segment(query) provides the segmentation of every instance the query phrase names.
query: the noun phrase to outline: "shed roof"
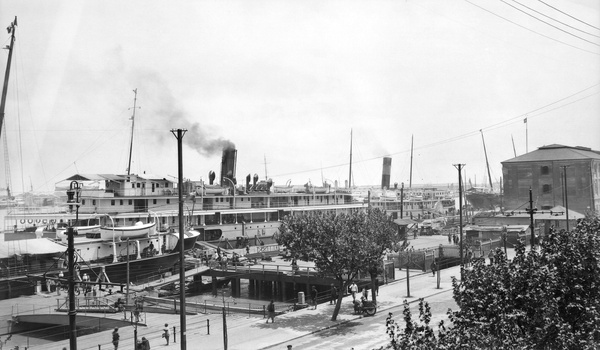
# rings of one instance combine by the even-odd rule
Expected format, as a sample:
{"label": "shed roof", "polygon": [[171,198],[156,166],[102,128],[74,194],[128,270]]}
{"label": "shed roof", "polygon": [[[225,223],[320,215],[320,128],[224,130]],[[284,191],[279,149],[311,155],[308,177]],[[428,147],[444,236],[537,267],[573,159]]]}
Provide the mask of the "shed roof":
{"label": "shed roof", "polygon": [[417,224],[418,223],[410,219],[395,219],[393,222],[400,226],[405,226]]}

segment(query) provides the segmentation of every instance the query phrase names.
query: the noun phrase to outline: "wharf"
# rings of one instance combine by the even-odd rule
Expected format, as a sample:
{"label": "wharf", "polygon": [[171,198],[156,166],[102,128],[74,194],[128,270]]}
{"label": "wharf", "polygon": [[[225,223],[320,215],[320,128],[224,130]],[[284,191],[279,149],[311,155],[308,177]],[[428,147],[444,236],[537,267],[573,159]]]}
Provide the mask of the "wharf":
{"label": "wharf", "polygon": [[[293,350],[306,349],[339,348],[329,342],[349,338],[356,338],[355,349],[370,349],[384,344],[387,340],[385,332],[385,322],[375,327],[368,324],[370,318],[363,318],[352,313],[351,297],[345,296],[342,301],[342,306],[337,321],[330,321],[334,306],[326,302],[319,305],[317,310],[304,309],[293,312],[286,312],[276,317],[275,324],[266,324],[263,315],[234,313],[226,314],[229,349],[284,349],[288,344],[294,345]],[[396,318],[401,319],[401,303],[406,299],[412,303],[423,297],[435,302],[433,323],[445,318],[448,307],[456,308],[451,292],[452,288],[451,277],[459,275],[459,266],[443,270],[440,288],[436,287],[435,278],[430,274],[410,269],[411,297],[406,297],[404,271],[395,273],[402,278],[388,284],[381,285],[378,298],[378,315],[385,315],[393,311]],[[223,313],[210,311],[205,314],[190,315],[186,317],[186,341],[188,348],[223,349]],[[159,346],[166,349],[180,349],[180,315],[173,313],[162,314],[154,313],[146,313],[144,321],[145,326],[137,325],[138,338],[145,337],[149,340],[152,348]],[[0,314],[5,315],[13,313],[48,313],[55,303],[53,296],[34,296],[0,301]],[[107,330],[92,334],[78,336],[78,350],[97,349],[103,350],[113,349],[111,342],[111,331]],[[5,346],[19,346],[22,350],[26,345],[30,349],[46,349],[48,342],[36,343],[32,338],[28,343],[23,335],[15,335]],[[121,346],[127,348],[134,343],[133,337],[135,324],[120,327]],[[161,336],[161,331],[166,322],[171,330],[171,343],[167,347]],[[429,242],[428,247],[436,247],[447,238],[442,236],[424,239]],[[53,347],[57,349],[69,346],[69,340],[54,341]],[[319,346],[301,345],[315,338]],[[112,314],[101,317],[121,319],[123,314]],[[31,304],[36,303],[37,307],[23,306],[27,302]],[[336,329],[342,332],[336,335]]]}

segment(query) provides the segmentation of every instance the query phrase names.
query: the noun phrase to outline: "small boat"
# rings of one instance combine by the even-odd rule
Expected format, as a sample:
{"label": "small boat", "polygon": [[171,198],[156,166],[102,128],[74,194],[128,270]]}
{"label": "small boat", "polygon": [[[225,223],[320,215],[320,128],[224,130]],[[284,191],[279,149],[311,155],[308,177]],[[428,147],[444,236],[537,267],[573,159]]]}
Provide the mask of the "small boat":
{"label": "small boat", "polygon": [[[97,224],[89,225],[82,225],[74,226],[73,228],[77,235],[81,235],[84,236],[89,234],[98,233],[100,232],[101,225]],[[67,237],[66,233],[68,229],[68,225],[64,223],[58,223],[56,231],[56,238],[60,239],[64,237]]]}
{"label": "small boat", "polygon": [[100,227],[100,238],[103,240],[124,240],[128,238],[132,238],[149,237],[155,233],[155,229],[156,223],[154,222],[149,223],[145,223],[138,221],[132,226],[119,226],[115,227],[109,226],[104,226]]}
{"label": "small boat", "polygon": [[228,190],[228,188],[220,186],[221,185],[207,185],[205,184],[203,189],[204,195],[225,195]]}

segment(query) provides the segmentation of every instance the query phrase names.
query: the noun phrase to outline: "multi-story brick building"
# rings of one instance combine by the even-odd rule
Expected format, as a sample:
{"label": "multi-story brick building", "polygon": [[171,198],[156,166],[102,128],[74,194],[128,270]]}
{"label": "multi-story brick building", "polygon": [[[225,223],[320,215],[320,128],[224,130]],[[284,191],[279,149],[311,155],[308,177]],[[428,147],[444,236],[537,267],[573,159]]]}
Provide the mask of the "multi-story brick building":
{"label": "multi-story brick building", "polygon": [[507,210],[523,209],[529,207],[529,189],[531,188],[535,208],[548,210],[558,205],[566,206],[565,199],[564,173],[566,169],[566,174],[568,209],[583,213],[593,210],[600,213],[600,152],[584,147],[573,147],[554,144],[541,147],[534,151],[502,162],[503,174],[503,207]]}

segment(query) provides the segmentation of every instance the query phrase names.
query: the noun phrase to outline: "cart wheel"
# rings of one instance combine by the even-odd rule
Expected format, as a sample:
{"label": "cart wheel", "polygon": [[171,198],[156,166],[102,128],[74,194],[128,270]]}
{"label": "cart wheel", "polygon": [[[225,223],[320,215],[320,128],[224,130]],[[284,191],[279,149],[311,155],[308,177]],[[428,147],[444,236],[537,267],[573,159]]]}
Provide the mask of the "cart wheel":
{"label": "cart wheel", "polygon": [[375,315],[376,311],[376,307],[371,307],[373,308],[367,308],[365,311],[368,316],[372,316]]}

